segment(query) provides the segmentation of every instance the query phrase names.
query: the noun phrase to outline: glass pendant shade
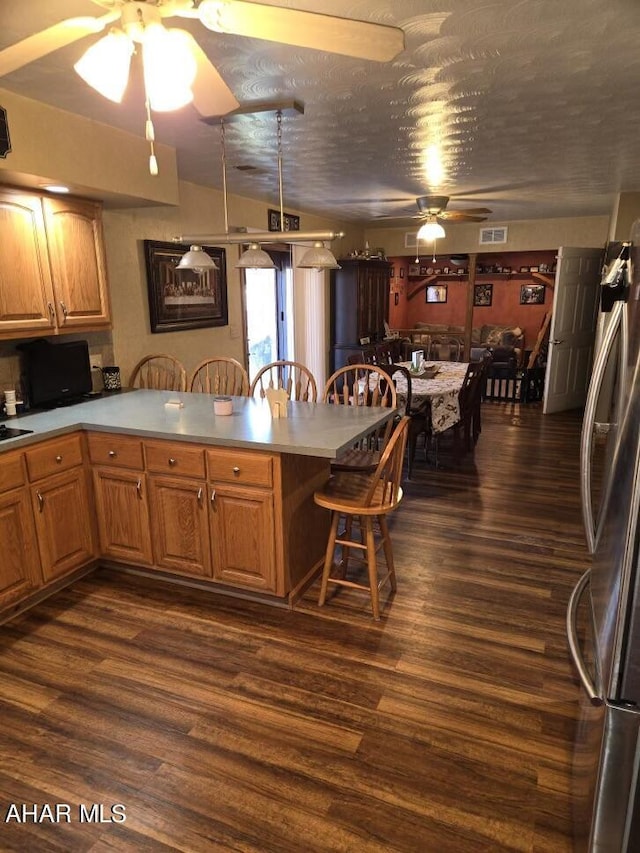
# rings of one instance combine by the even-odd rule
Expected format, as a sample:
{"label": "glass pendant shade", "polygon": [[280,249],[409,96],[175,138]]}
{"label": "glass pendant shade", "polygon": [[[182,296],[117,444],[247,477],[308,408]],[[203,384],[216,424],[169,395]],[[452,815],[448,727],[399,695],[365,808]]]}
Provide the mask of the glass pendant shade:
{"label": "glass pendant shade", "polygon": [[325,248],[322,242],[316,241],[311,248],[306,251],[297,265],[298,268],[307,269],[315,269],[319,271],[330,269],[341,269],[333,254],[329,249]]}
{"label": "glass pendant shade", "polygon": [[128,83],[130,63],[133,50],[133,45],[130,39],[122,30],[112,29],[108,34],[92,45],[74,65],[74,69],[85,82],[105,97],[117,103],[121,102]]}
{"label": "glass pendant shade", "polygon": [[192,270],[200,274],[212,270],[217,270],[218,267],[214,260],[203,250],[201,246],[195,245],[191,245],[189,251],[185,253],[177,264],[176,269],[183,270]]}
{"label": "glass pendant shade", "polygon": [[443,227],[436,221],[435,216],[426,221],[417,232],[417,239],[423,241],[427,242],[446,237],[446,233]]}
{"label": "glass pendant shade", "polygon": [[275,264],[270,256],[256,243],[251,243],[248,249],[243,252],[234,268],[247,269],[275,269]]}
{"label": "glass pendant shade", "polygon": [[177,29],[168,29],[157,23],[148,25],[145,29],[142,49],[145,86],[151,108],[156,111],[168,111],[181,108],[193,100],[193,93],[191,89],[197,70],[196,61],[190,46],[188,36],[184,31]]}

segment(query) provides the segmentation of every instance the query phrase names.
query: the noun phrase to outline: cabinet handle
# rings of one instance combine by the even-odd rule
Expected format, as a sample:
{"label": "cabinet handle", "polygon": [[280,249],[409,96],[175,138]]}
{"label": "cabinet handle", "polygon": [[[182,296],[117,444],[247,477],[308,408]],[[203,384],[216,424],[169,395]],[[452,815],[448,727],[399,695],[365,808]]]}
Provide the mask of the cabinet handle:
{"label": "cabinet handle", "polygon": [[50,323],[51,325],[55,325],[55,309],[53,303],[49,302],[47,303],[50,319]]}
{"label": "cabinet handle", "polygon": [[142,489],[141,478],[139,478],[136,485],[137,494],[139,499],[142,499]]}
{"label": "cabinet handle", "polygon": [[176,459],[174,458],[169,458],[168,463],[172,467],[176,465]]}
{"label": "cabinet handle", "polygon": [[60,306],[62,311],[63,317],[63,322],[66,321],[68,314],[68,310],[64,302],[60,301]]}
{"label": "cabinet handle", "polygon": [[39,512],[43,512],[44,506],[44,498],[40,491],[36,491],[36,495],[38,502],[39,508]]}
{"label": "cabinet handle", "polygon": [[216,490],[214,489],[212,489],[211,494],[210,501],[213,506],[214,503],[216,494]]}
{"label": "cabinet handle", "polygon": [[200,505],[202,505],[203,490],[200,486],[197,493],[197,500]]}
{"label": "cabinet handle", "polygon": [[234,466],[232,470],[233,470],[233,473],[237,475],[240,473],[240,469],[238,466]]}
{"label": "cabinet handle", "polygon": [[62,462],[63,458],[61,455],[57,455],[55,458],[56,463],[60,464]]}
{"label": "cabinet handle", "polygon": [[108,456],[111,458],[115,458],[117,455],[116,451],[112,450],[108,451]]}

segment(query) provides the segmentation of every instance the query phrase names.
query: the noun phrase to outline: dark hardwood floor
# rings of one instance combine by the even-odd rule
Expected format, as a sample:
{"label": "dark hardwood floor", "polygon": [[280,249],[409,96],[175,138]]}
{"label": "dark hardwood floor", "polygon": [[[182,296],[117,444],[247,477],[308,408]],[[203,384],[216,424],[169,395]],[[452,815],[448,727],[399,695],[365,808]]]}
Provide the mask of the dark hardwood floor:
{"label": "dark hardwood floor", "polygon": [[[0,849],[4,851],[230,851],[474,853],[478,851],[571,851],[569,766],[578,688],[566,648],[564,620],[569,593],[588,560],[581,527],[578,487],[580,413],[543,417],[537,403],[527,408],[489,402],[483,405],[483,431],[474,455],[456,469],[426,467],[419,456],[401,508],[390,519],[399,582],[394,599],[383,593],[381,622],[372,621],[366,593],[344,589],[318,609],[316,583],[293,612],[192,590],[102,569],[0,628]],[[69,804],[70,821],[5,820],[24,804]],[[80,821],[94,803],[104,805],[103,823]],[[126,822],[110,809],[115,803],[126,806]]]}

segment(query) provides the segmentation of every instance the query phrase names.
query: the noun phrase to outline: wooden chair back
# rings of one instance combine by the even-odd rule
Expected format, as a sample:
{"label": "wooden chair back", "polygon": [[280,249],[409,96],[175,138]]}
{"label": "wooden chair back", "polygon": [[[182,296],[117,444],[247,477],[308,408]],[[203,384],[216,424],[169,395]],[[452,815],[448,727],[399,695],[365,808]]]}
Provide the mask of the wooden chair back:
{"label": "wooden chair back", "polygon": [[206,359],[197,365],[189,381],[189,390],[198,393],[216,394],[235,396],[248,396],[250,385],[248,375],[243,366],[235,359],[228,357],[214,357]]}
{"label": "wooden chair back", "polygon": [[164,354],[154,354],[145,357],[139,361],[133,369],[129,381],[129,387],[138,388],[145,388],[159,390],[186,391],[187,385],[187,376],[185,368],[179,360],[172,355]]}
{"label": "wooden chair back", "polygon": [[285,389],[290,400],[309,402],[317,402],[317,387],[315,379],[312,374],[306,366],[296,361],[279,360],[264,366],[258,373],[251,384],[249,395],[254,396],[258,394],[261,398],[265,397],[267,388]]}
{"label": "wooden chair back", "polygon": [[403,463],[408,433],[410,418],[405,415],[397,424],[383,452],[366,496],[363,507],[368,508],[375,504],[377,512],[384,513],[390,511],[400,502],[403,493],[401,486]]}

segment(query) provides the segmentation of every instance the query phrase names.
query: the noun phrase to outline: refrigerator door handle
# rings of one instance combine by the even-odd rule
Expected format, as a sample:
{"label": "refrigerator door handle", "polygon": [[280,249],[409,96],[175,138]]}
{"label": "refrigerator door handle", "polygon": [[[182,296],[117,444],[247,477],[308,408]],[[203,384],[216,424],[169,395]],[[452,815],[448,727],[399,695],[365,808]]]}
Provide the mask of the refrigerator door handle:
{"label": "refrigerator door handle", "polygon": [[598,693],[580,651],[577,629],[577,612],[580,599],[589,583],[591,571],[589,568],[581,577],[572,592],[567,609],[566,622],[567,637],[570,653],[582,684],[592,705],[599,706],[603,704],[603,699]]}
{"label": "refrigerator door handle", "polygon": [[596,409],[607,364],[623,315],[624,303],[620,301],[615,303],[609,323],[595,361],[586,401],[582,427],[580,451],[580,469],[581,501],[582,513],[589,554],[594,554],[596,538],[596,531],[591,498],[591,459]]}

